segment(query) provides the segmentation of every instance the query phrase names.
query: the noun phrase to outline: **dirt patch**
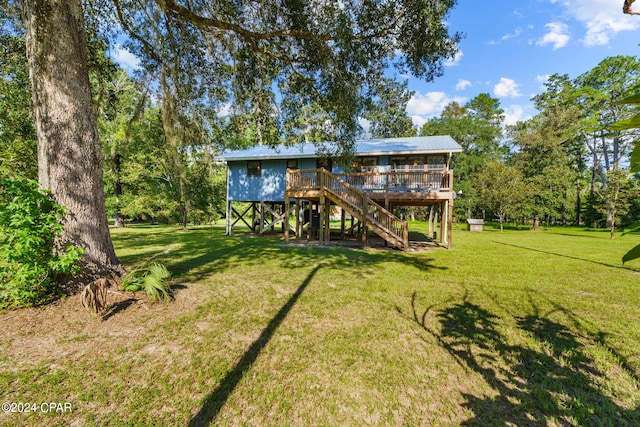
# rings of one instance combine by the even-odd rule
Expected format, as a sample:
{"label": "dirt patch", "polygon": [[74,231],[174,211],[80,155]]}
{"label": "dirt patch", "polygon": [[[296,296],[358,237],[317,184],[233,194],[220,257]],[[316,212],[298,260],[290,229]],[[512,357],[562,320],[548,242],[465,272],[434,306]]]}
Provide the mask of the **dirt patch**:
{"label": "dirt patch", "polygon": [[174,319],[194,311],[207,291],[205,286],[198,284],[189,284],[189,286],[180,285],[174,286],[175,299],[168,303],[153,303],[140,294],[111,290],[107,296],[107,310],[101,315],[94,314],[82,307],[79,295],[64,298],[46,306],[21,309],[0,313],[0,369],[13,369],[39,365],[43,363],[53,363],[57,360],[79,360],[92,354],[98,348],[102,351],[114,350],[132,343],[142,334],[151,328],[170,319]]}

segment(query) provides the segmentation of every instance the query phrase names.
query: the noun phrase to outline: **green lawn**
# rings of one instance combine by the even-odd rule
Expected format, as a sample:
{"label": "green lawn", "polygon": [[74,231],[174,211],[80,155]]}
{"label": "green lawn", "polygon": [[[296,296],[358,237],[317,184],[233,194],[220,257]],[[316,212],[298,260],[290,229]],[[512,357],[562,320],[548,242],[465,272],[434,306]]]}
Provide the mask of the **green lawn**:
{"label": "green lawn", "polygon": [[[125,300],[105,321],[83,312],[74,297],[48,307],[0,314],[0,400],[8,402],[70,402],[72,413],[0,413],[0,423],[7,425],[127,425],[190,426],[209,425],[339,425],[640,426],[640,261],[622,265],[621,256],[640,241],[640,236],[629,235],[610,240],[607,233],[565,227],[536,232],[485,229],[481,234],[455,230],[453,250],[435,249],[414,253],[284,245],[279,238],[225,237],[220,226],[183,232],[171,227],[147,226],[112,231],[119,257],[129,267],[168,249],[155,259],[167,264],[177,293],[174,303],[150,305]],[[6,326],[20,318],[23,330],[7,332]],[[75,316],[58,313],[68,307],[77,307]],[[410,229],[426,231],[424,225],[412,224]],[[41,349],[46,343],[54,349],[50,353]]]}

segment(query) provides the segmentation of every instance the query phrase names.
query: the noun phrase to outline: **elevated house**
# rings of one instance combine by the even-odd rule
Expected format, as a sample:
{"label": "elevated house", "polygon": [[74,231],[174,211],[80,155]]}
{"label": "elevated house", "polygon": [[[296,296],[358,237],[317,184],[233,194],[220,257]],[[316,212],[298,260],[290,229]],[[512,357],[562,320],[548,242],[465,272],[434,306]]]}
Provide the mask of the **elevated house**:
{"label": "elevated house", "polygon": [[[463,150],[450,136],[430,136],[426,137],[371,139],[356,142],[356,157],[349,171],[333,163],[332,159],[319,156],[313,143],[273,149],[262,146],[227,153],[219,157],[227,163],[226,232],[230,235],[235,224],[242,223],[259,234],[273,229],[279,222],[282,226],[286,239],[306,237],[326,242],[331,238],[329,223],[331,215],[340,215],[340,231],[342,235],[352,234],[360,237],[366,247],[370,229],[391,244],[403,250],[408,248],[408,223],[394,214],[398,206],[432,206],[439,212],[440,220],[438,237],[440,244],[450,246],[452,213],[454,199],[453,174],[449,167],[452,155]],[[244,203],[241,209],[236,209],[238,202]]]}

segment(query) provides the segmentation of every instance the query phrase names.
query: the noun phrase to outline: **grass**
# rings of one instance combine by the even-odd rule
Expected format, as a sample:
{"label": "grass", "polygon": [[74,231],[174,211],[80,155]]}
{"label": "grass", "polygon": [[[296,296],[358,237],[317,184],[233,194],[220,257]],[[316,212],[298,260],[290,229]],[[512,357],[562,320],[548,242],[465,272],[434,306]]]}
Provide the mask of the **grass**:
{"label": "grass", "polygon": [[[172,227],[154,226],[112,230],[119,258],[130,268],[151,256],[169,250],[153,259],[168,265],[176,291],[176,301],[135,312],[129,307],[102,322],[92,318],[69,325],[70,333],[55,340],[56,346],[85,346],[85,350],[50,356],[25,354],[21,360],[11,360],[11,349],[32,337],[28,332],[9,339],[0,335],[0,398],[10,402],[70,401],[73,413],[0,414],[0,423],[7,425],[154,425],[165,426],[232,425],[577,425],[640,425],[640,261],[622,266],[620,259],[640,238],[632,235],[609,240],[608,233],[561,227],[538,232],[508,230],[502,233],[487,227],[482,234],[454,229],[454,248],[412,253],[284,245],[279,238],[225,237],[221,227],[202,227],[183,233]],[[104,327],[128,315],[132,325],[121,335]],[[426,233],[426,226],[416,223],[410,229]],[[186,295],[193,296],[187,307],[181,308]]]}

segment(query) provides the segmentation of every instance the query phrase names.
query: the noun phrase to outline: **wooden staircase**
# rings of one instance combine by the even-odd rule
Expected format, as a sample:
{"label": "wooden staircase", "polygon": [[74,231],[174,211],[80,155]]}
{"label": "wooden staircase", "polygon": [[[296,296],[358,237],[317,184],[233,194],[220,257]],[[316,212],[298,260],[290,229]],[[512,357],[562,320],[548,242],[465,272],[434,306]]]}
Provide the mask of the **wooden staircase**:
{"label": "wooden staircase", "polygon": [[372,230],[387,242],[402,250],[408,250],[408,229],[407,222],[400,219],[374,201],[365,193],[325,169],[316,170],[287,170],[287,192],[294,197],[307,193],[316,196],[320,193],[329,200],[343,209],[363,224],[367,228]]}

